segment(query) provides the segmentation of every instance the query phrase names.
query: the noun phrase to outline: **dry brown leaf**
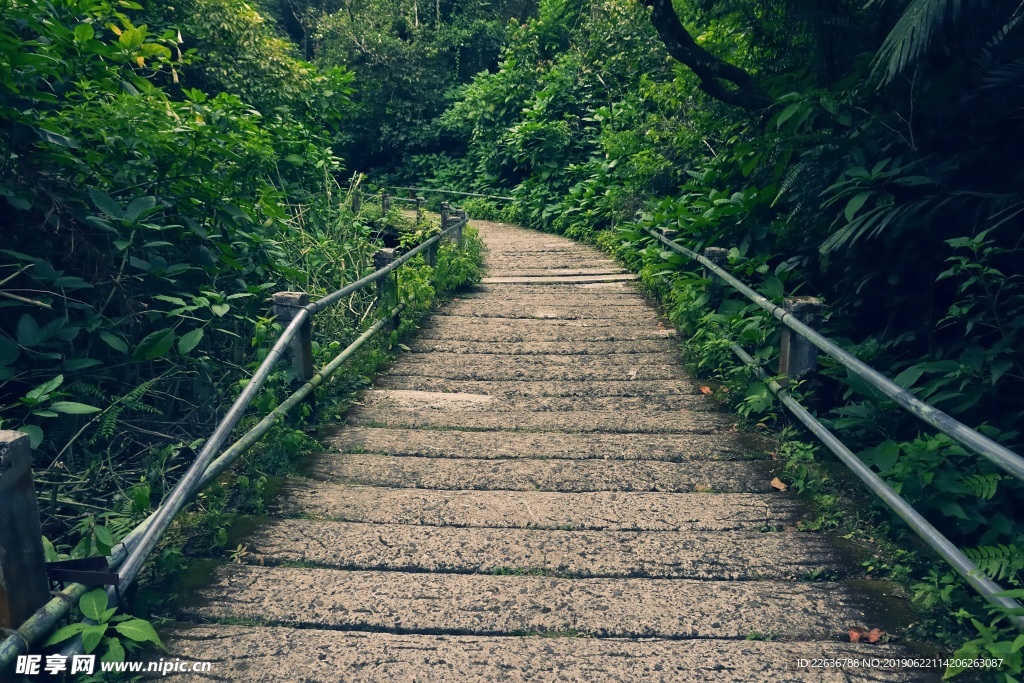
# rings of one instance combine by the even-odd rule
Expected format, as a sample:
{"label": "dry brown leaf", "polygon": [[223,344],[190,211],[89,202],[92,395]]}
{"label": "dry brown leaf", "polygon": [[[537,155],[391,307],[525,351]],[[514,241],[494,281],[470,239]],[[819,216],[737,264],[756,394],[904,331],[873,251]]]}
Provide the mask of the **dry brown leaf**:
{"label": "dry brown leaf", "polygon": [[789,487],[784,483],[777,477],[776,477],[771,480],[770,485],[773,488],[780,491],[786,491]]}
{"label": "dry brown leaf", "polygon": [[705,395],[709,395],[712,394],[712,390],[710,387],[706,386],[701,386],[699,389],[701,393]]}
{"label": "dry brown leaf", "polygon": [[694,489],[698,492],[712,492],[713,488],[707,484],[702,485],[696,485]]}
{"label": "dry brown leaf", "polygon": [[877,627],[869,630],[859,627],[852,627],[849,631],[850,642],[854,643],[863,642],[874,644],[884,642],[888,634]]}

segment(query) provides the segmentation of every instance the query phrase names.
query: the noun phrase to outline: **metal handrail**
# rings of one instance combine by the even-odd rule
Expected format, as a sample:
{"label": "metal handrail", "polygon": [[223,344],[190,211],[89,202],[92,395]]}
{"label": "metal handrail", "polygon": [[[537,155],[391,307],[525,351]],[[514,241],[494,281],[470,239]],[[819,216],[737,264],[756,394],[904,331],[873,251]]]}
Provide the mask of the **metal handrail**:
{"label": "metal handrail", "polygon": [[[467,212],[460,210],[457,218],[440,232],[381,268],[300,309],[288,325],[188,469],[158,508],[111,550],[108,566],[116,570],[120,580],[117,590],[122,590],[135,579],[148,557],[181,509],[272,427],[275,419],[297,405],[349,358],[361,346],[384,327],[388,318],[380,320],[364,332],[322,369],[214,461],[214,456],[236,425],[282,355],[285,347],[294,339],[302,324],[318,312],[325,309],[354,292],[385,277],[402,265],[439,242],[450,233],[468,225]],[[68,586],[0,643],[0,672],[12,664],[16,656],[27,651],[31,644],[50,631],[56,623],[67,615],[88,587],[76,583]],[[118,599],[118,593],[111,586],[107,595],[113,605]],[[71,652],[80,647],[80,640],[76,639],[64,652]],[[404,307],[400,305],[390,313],[395,316]]]}
{"label": "metal handrail", "polygon": [[496,199],[510,201],[514,201],[516,198],[509,196],[501,196],[467,192],[456,191],[432,188],[423,188],[394,186],[387,186],[388,189],[402,190],[422,192],[431,192],[490,199]]}
{"label": "metal handrail", "polygon": [[[706,257],[678,244],[655,230],[644,228],[648,233],[675,252],[695,260],[812,344],[921,419],[1019,478],[1024,471],[1024,459],[1012,451],[980,434],[941,411],[923,402],[754,290]],[[768,387],[786,408],[831,451],[876,495],[973,588],[993,605],[1008,610],[1021,610],[1023,605],[1004,594],[1005,589],[987,577],[968,557],[862,461],[776,381],[769,376],[738,344],[732,343],[731,349]],[[1024,616],[1011,613],[1010,618],[1018,628],[1024,629]]]}
{"label": "metal handrail", "polygon": [[972,429],[944,412],[924,402],[825,337],[740,281],[709,259],[669,239],[648,227],[647,232],[674,251],[697,261],[739,291],[745,296],[795,332],[916,417],[992,462],[1016,478],[1024,481],[1024,458],[1002,445]]}

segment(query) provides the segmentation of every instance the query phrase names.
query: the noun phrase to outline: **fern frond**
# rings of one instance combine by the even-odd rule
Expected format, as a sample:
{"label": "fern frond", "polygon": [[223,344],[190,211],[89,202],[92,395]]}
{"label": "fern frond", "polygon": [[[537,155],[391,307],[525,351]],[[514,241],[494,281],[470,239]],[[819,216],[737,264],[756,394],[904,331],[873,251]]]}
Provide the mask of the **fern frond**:
{"label": "fern frond", "polygon": [[994,499],[999,483],[1004,477],[997,473],[988,473],[986,474],[975,474],[969,475],[964,478],[963,484],[971,494],[981,499],[988,500]]}
{"label": "fern frond", "polygon": [[964,9],[964,3],[959,0],[913,0],[904,12],[883,42],[876,55],[871,73],[878,81],[880,85],[885,85],[903,73],[911,66],[917,62],[935,40],[938,33],[950,22],[957,21]]}
{"label": "fern frond", "polygon": [[1015,544],[1005,545],[1000,544],[995,546],[983,546],[965,549],[965,553],[972,562],[978,566],[980,570],[990,578],[997,581],[1005,580],[1014,576],[1024,568],[1024,549],[1019,548]]}

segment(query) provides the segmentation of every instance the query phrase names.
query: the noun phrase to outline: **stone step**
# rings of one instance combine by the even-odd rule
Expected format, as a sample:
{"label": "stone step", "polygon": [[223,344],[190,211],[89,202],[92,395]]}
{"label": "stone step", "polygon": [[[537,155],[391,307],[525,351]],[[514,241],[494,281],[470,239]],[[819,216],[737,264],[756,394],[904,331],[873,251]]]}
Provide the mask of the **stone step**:
{"label": "stone step", "polygon": [[658,353],[676,356],[680,353],[678,343],[671,339],[657,339],[626,341],[590,342],[560,342],[554,341],[532,342],[495,342],[483,343],[475,341],[430,339],[412,339],[406,344],[412,354],[425,354],[437,352],[502,356],[522,355],[527,356],[540,355],[544,356],[563,355],[573,357],[583,355],[593,355],[597,356],[647,354]]}
{"label": "stone step", "polygon": [[627,305],[642,307],[652,310],[652,303],[635,284],[625,282],[619,283],[523,285],[511,284],[479,284],[461,292],[455,297],[455,301],[466,301],[489,302],[505,300],[539,302],[550,302],[564,305],[568,302],[579,299],[606,302],[613,305]]}
{"label": "stone step", "polygon": [[356,452],[439,458],[516,459],[594,459],[612,461],[727,461],[765,459],[776,447],[776,443],[762,436],[738,432],[719,434],[585,434],[509,432],[496,439],[493,432],[449,431],[360,427],[347,427],[330,432],[321,440],[335,452]]}
{"label": "stone step", "polygon": [[[891,645],[850,644],[827,641],[795,642],[767,642],[756,640],[643,640],[566,637],[494,637],[350,632],[322,629],[217,625],[205,626],[179,624],[167,632],[169,647],[167,658],[212,661],[211,674],[221,680],[273,683],[300,679],[307,683],[379,683],[383,681],[430,683],[458,681],[463,683],[549,681],[593,681],[597,683],[707,683],[825,683],[938,681],[938,675],[921,669],[863,668],[797,669],[798,659],[856,660],[907,657],[906,649]],[[175,682],[210,681],[209,674],[175,674]]]}
{"label": "stone step", "polygon": [[716,533],[644,532],[603,532],[375,525],[301,520],[271,520],[244,539],[247,563],[271,566],[292,563],[339,569],[477,574],[553,575],[582,578],[677,578],[711,580],[803,580],[845,576],[858,565],[842,557],[828,536],[806,533],[720,532]]}
{"label": "stone step", "polygon": [[[836,640],[857,624],[879,625],[875,614],[868,618],[870,602],[837,582],[796,583],[777,581],[698,581],[682,579],[567,579],[547,577],[414,573],[221,565],[211,570],[210,583],[191,592],[177,617],[193,620],[252,620],[263,624],[406,633],[440,633],[484,635],[542,634],[574,632],[599,637],[706,639],[742,639],[755,632],[786,640]],[[887,586],[879,581],[875,592],[886,592]]]}
{"label": "stone step", "polygon": [[525,276],[517,275],[514,269],[505,270],[494,268],[487,271],[494,274],[482,278],[481,282],[491,284],[505,283],[514,284],[553,284],[614,282],[632,281],[640,279],[636,274],[628,273],[613,275],[590,275],[553,277],[549,276]]}
{"label": "stone step", "polygon": [[385,487],[448,490],[498,490],[575,492],[598,491],[651,491],[676,492],[713,491],[727,493],[771,493],[770,482],[782,467],[773,461],[723,461],[674,463],[653,461],[593,460],[573,460],[446,458],[365,454],[326,453],[313,456],[305,468],[307,475],[332,482]]}
{"label": "stone step", "polygon": [[470,318],[458,318],[449,316],[429,319],[422,324],[417,334],[418,338],[458,341],[495,342],[535,342],[539,341],[580,342],[624,341],[676,338],[675,331],[666,327],[644,326],[619,322],[610,324],[579,320]]}
{"label": "stone step", "polygon": [[561,493],[557,492],[405,489],[332,484],[295,477],[286,483],[277,502],[277,509],[286,516],[350,522],[470,527],[640,531],[704,531],[765,530],[794,525],[804,512],[803,505],[787,493],[759,494],[706,493],[614,492]]}
{"label": "stone step", "polygon": [[499,397],[622,397],[695,396],[699,393],[700,383],[689,378],[668,380],[647,380],[640,382],[629,380],[558,381],[526,380],[507,382],[484,380],[467,380],[407,375],[377,376],[374,382],[374,387],[389,390],[477,394]]}
{"label": "stone step", "polygon": [[347,425],[366,426],[440,429],[485,430],[497,432],[492,438],[501,438],[501,432],[514,431],[553,431],[570,432],[707,434],[736,428],[736,416],[724,413],[682,411],[639,411],[629,412],[612,410],[528,412],[519,413],[496,411],[447,409],[443,410],[386,408],[378,406],[372,408],[354,407],[346,416]]}
{"label": "stone step", "polygon": [[650,380],[683,379],[688,376],[678,364],[668,362],[661,364],[636,364],[614,363],[596,364],[585,367],[563,364],[542,365],[519,361],[517,356],[505,363],[469,361],[449,364],[422,362],[406,357],[384,371],[390,376],[439,377],[449,379],[515,382],[525,380],[535,381],[539,380],[568,382],[575,381],[632,381],[645,382]]}
{"label": "stone step", "polygon": [[367,409],[384,408],[416,409],[425,411],[456,410],[481,410],[489,412],[506,412],[525,413],[581,411],[585,410],[634,412],[647,410],[655,412],[674,411],[690,411],[709,412],[719,409],[718,401],[701,393],[687,394],[668,394],[633,396],[533,396],[529,397],[483,393],[453,392],[432,392],[413,390],[383,389],[370,389],[362,392],[355,403]]}
{"label": "stone step", "polygon": [[685,371],[681,361],[673,363],[674,358],[662,351],[645,353],[601,355],[597,354],[579,354],[573,355],[559,354],[504,355],[475,351],[464,353],[441,350],[427,356],[423,354],[411,354],[400,358],[393,364],[394,368],[403,367],[446,366],[461,364],[484,368],[519,368],[556,367],[597,368],[604,367],[618,369],[624,368],[674,366],[677,372]]}
{"label": "stone step", "polygon": [[448,317],[475,319],[499,319],[499,321],[517,321],[521,319],[529,321],[585,321],[597,323],[627,325],[657,325],[657,317],[653,315],[653,311],[640,309],[634,306],[566,305],[559,306],[538,304],[517,304],[501,302],[485,305],[478,301],[468,302],[459,301],[438,309],[432,315],[439,320]]}

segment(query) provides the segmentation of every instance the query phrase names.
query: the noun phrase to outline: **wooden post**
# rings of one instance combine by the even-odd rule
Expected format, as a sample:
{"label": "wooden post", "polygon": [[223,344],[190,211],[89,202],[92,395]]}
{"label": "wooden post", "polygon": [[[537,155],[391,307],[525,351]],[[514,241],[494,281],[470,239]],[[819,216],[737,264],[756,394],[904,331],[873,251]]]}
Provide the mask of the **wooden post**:
{"label": "wooden post", "polygon": [[[711,309],[717,311],[722,302],[723,296],[723,282],[708,269],[704,267],[703,276],[711,280],[708,289],[709,296],[708,305]],[[704,249],[703,255],[709,260],[717,266],[724,266],[728,260],[728,249],[717,247],[708,247]]]}
{"label": "wooden post", "polygon": [[456,231],[456,240],[457,244],[460,249],[463,247],[463,231],[466,224],[468,224],[468,213],[463,209],[456,209],[457,219],[460,221],[466,221]]}
{"label": "wooden post", "polygon": [[[780,382],[783,386],[803,380],[813,380],[817,367],[818,349],[803,337],[784,326],[782,330],[780,348],[779,373],[784,379]],[[785,300],[785,311],[797,320],[812,327],[818,322],[822,305],[817,297],[792,297]]]}
{"label": "wooden post", "polygon": [[353,193],[351,203],[352,207],[352,211],[354,214],[358,214],[361,208],[361,196],[358,190]]}
{"label": "wooden post", "polygon": [[442,202],[440,206],[440,223],[442,231],[446,229],[449,221],[450,206],[448,202]]}
{"label": "wooden post", "polygon": [[[393,299],[397,300],[397,273],[393,271],[391,274],[376,281],[378,305],[384,309],[386,315],[389,311]],[[378,250],[373,257],[374,267],[378,270],[393,262],[397,257],[395,248]]]}
{"label": "wooden post", "polygon": [[381,200],[381,206],[382,214],[385,214],[389,212],[391,208],[391,199],[389,194],[386,191],[382,193]]}
{"label": "wooden post", "polygon": [[419,225],[423,222],[425,215],[425,198],[418,196],[415,198],[416,206],[416,224]]}
{"label": "wooden post", "polygon": [[[311,335],[311,322],[308,318],[303,322],[291,345],[292,366],[296,384],[303,384],[313,376],[312,342]],[[273,295],[273,315],[285,326],[294,319],[300,310],[310,303],[308,294],[300,292],[278,292]],[[312,407],[313,401],[312,392],[307,400]]]}
{"label": "wooden post", "polygon": [[50,599],[37,500],[32,477],[30,441],[29,436],[18,431],[0,431],[0,629],[16,629]]}

